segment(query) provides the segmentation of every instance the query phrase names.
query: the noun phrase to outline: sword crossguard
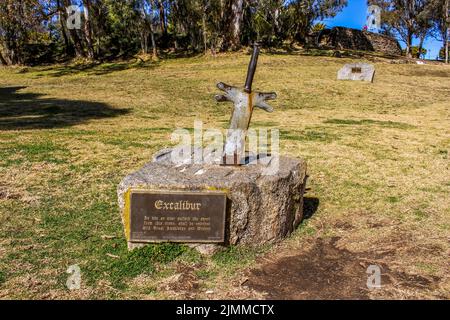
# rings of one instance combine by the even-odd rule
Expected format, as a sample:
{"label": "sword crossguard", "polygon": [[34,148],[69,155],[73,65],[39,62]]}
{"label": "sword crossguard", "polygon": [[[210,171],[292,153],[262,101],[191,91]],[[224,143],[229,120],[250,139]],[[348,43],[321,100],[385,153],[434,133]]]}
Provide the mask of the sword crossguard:
{"label": "sword crossguard", "polygon": [[259,46],[255,44],[251,60],[249,66],[245,85],[243,89],[233,86],[221,82],[217,84],[217,88],[225,93],[215,96],[216,102],[232,102],[234,105],[232,115],[230,122],[230,126],[224,149],[224,163],[228,163],[227,159],[231,159],[232,165],[239,165],[243,162],[242,158],[245,147],[245,135],[248,130],[254,108],[256,107],[268,112],[272,112],[275,110],[265,101],[277,99],[277,94],[274,92],[252,92],[252,86],[253,80],[256,70],[259,51]]}
{"label": "sword crossguard", "polygon": [[235,107],[241,100],[241,95],[247,95],[252,98],[247,100],[253,104],[250,106],[253,110],[253,107],[257,107],[268,112],[273,112],[274,108],[265,102],[269,100],[274,100],[277,98],[277,94],[274,92],[257,92],[247,93],[244,88],[243,91],[236,87],[228,85],[221,82],[216,85],[218,89],[225,92],[225,94],[215,95],[216,102],[225,102],[229,101],[235,104]]}

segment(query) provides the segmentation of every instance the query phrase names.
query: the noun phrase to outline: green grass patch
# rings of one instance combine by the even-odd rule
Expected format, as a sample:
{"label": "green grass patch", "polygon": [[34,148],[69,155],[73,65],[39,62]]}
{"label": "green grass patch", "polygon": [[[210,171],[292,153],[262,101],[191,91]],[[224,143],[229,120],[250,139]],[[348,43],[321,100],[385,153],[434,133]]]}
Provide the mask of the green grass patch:
{"label": "green grass patch", "polygon": [[399,197],[394,196],[390,196],[386,198],[386,201],[389,203],[398,203],[400,201]]}
{"label": "green grass patch", "polygon": [[205,257],[195,249],[187,247],[185,251],[183,253],[179,258],[180,260],[189,264],[198,264],[202,263],[205,259]]}
{"label": "green grass patch", "polygon": [[312,141],[328,143],[332,142],[338,139],[337,135],[329,133],[324,131],[314,130],[296,131],[280,130],[280,136],[281,140],[305,141]]}
{"label": "green grass patch", "polygon": [[0,150],[0,157],[3,161],[3,166],[17,165],[23,163],[24,161],[33,162],[43,162],[61,164],[66,162],[70,154],[69,150],[66,148],[49,141],[43,141],[45,142],[26,143],[5,144]]}
{"label": "green grass patch", "polygon": [[278,127],[279,125],[279,123],[278,122],[268,121],[255,121],[251,122],[251,127],[263,128],[270,127]]}
{"label": "green grass patch", "polygon": [[186,251],[187,247],[183,245],[170,243],[148,245],[129,252],[122,245],[121,248],[122,253],[118,255],[120,258],[113,258],[106,256],[100,257],[94,267],[87,265],[87,270],[86,275],[88,278],[88,283],[92,284],[100,279],[105,278],[109,280],[113,286],[119,289],[123,289],[127,287],[126,282],[128,280],[142,274],[152,274],[155,270],[156,264],[166,264],[172,262]]}
{"label": "green grass patch", "polygon": [[105,140],[105,143],[108,144],[120,147],[122,149],[127,149],[131,147],[140,148],[146,147],[145,146],[145,144],[138,142],[137,142],[133,139],[114,138],[112,139]]}
{"label": "green grass patch", "polygon": [[439,156],[442,156],[443,159],[448,159],[448,150],[439,150],[438,153]]}
{"label": "green grass patch", "polygon": [[303,220],[302,222],[297,228],[295,232],[297,235],[302,236],[314,236],[317,232],[316,228],[310,225],[310,221],[308,220]]}
{"label": "green grass patch", "polygon": [[0,270],[0,285],[2,285],[5,281],[6,283],[6,277],[7,279],[6,275],[6,272]]}
{"label": "green grass patch", "polygon": [[417,209],[413,212],[415,219],[415,220],[420,221],[426,220],[429,216],[430,215],[426,212],[422,210],[418,209]]}
{"label": "green grass patch", "polygon": [[225,267],[227,268],[245,265],[254,260],[259,253],[264,252],[267,248],[263,247],[255,248],[243,246],[230,246],[224,250],[217,253],[213,255],[212,260],[220,267]]}
{"label": "green grass patch", "polygon": [[199,279],[204,280],[208,280],[213,278],[217,276],[218,274],[217,270],[201,269],[202,270],[197,270],[196,269],[195,274]]}
{"label": "green grass patch", "polygon": [[431,275],[433,275],[437,273],[437,268],[431,264],[422,262],[418,262],[416,265],[418,268],[422,270]]}
{"label": "green grass patch", "polygon": [[[156,127],[152,128],[145,128],[129,130],[132,132],[143,132],[160,133],[164,133],[171,132],[176,129],[175,128],[161,127]],[[186,129],[189,130],[194,130],[192,129]]]}
{"label": "green grass patch", "polygon": [[80,130],[70,129],[67,129],[63,130],[53,130],[49,132],[59,135],[63,134],[64,136],[71,137],[88,136],[92,136],[99,135],[99,132],[94,130]]}

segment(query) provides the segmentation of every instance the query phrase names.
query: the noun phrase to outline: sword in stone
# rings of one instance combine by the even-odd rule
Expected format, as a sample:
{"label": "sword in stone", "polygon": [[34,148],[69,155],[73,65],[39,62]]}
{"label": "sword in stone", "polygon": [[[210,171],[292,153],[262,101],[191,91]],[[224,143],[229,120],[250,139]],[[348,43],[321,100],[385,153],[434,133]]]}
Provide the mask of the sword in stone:
{"label": "sword in stone", "polygon": [[277,95],[275,92],[266,93],[262,92],[252,92],[252,86],[254,77],[256,70],[260,48],[258,44],[254,44],[252,56],[249,64],[246,81],[245,85],[243,89],[228,85],[222,82],[218,83],[216,87],[226,93],[215,96],[216,101],[221,102],[231,101],[234,105],[223,153],[223,165],[233,165],[237,166],[245,164],[245,139],[249,126],[254,108],[257,107],[268,112],[273,112],[273,108],[265,101],[276,99]]}

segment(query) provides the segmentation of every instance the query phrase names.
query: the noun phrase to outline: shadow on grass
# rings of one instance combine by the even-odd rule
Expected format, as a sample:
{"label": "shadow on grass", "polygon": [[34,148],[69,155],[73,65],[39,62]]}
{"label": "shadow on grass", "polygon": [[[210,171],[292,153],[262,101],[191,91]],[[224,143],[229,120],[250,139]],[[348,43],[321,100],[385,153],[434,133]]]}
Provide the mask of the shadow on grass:
{"label": "shadow on grass", "polygon": [[46,73],[39,75],[42,76],[60,77],[64,76],[82,74],[91,75],[102,75],[109,74],[115,72],[127,70],[132,69],[153,69],[157,68],[160,64],[159,62],[151,61],[145,61],[139,60],[136,62],[125,61],[121,62],[91,62],[93,63],[68,64],[48,67],[39,70]]}
{"label": "shadow on grass", "polygon": [[323,122],[323,123],[327,124],[344,125],[358,126],[359,125],[375,125],[383,127],[391,128],[404,129],[408,129],[415,128],[415,126],[406,123],[391,121],[386,121],[367,119],[356,120],[352,119],[329,119]]}
{"label": "shadow on grass", "polygon": [[304,197],[304,207],[303,218],[306,219],[310,219],[317,211],[319,207],[320,201],[318,198],[314,197]]}
{"label": "shadow on grass", "polygon": [[[206,53],[192,50],[179,50],[175,51],[161,52],[160,51],[159,58],[166,60],[184,58],[195,58],[204,57]],[[209,55],[209,54],[210,53],[206,54]]]}
{"label": "shadow on grass", "polygon": [[109,106],[107,104],[80,100],[71,100],[47,98],[41,98],[41,94],[35,93],[23,93],[17,92],[27,87],[7,87],[5,88],[0,88],[0,130],[44,129],[57,128],[65,127],[75,125],[90,120],[120,116],[129,113],[129,109],[116,109]]}

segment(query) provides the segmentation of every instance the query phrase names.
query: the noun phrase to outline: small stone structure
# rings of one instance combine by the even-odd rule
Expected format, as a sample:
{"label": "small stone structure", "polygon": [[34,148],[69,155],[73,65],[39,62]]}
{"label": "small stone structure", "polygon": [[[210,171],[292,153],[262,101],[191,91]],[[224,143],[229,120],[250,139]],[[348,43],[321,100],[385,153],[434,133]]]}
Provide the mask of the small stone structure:
{"label": "small stone structure", "polygon": [[342,27],[335,27],[331,29],[325,29],[317,35],[316,44],[323,47],[330,47],[341,50],[345,49],[367,51],[371,51],[383,53],[387,55],[399,56],[403,53],[397,40],[388,36],[372,32]]}
{"label": "small stone structure", "polygon": [[351,64],[347,64],[339,70],[337,78],[339,80],[349,80],[364,81],[373,82],[375,71],[375,69],[373,65],[365,63],[355,63]]}
{"label": "small stone structure", "polygon": [[[170,149],[157,154],[154,159],[139,170],[125,177],[118,187],[118,198],[126,235],[127,231],[126,220],[127,194],[130,189],[180,191],[222,191],[226,193],[227,199],[226,227],[224,245],[247,245],[254,246],[277,242],[284,238],[294,231],[301,221],[303,216],[303,196],[307,179],[306,170],[306,163],[300,159],[284,157],[279,158],[278,169],[270,175],[263,175],[264,171],[273,159],[268,157],[267,161],[255,160],[246,165],[240,166],[222,166],[215,164],[193,164],[177,165],[170,161]],[[129,248],[143,245],[129,242]],[[220,245],[208,244],[209,249],[220,247]],[[206,245],[198,244],[199,251],[204,250]]]}

